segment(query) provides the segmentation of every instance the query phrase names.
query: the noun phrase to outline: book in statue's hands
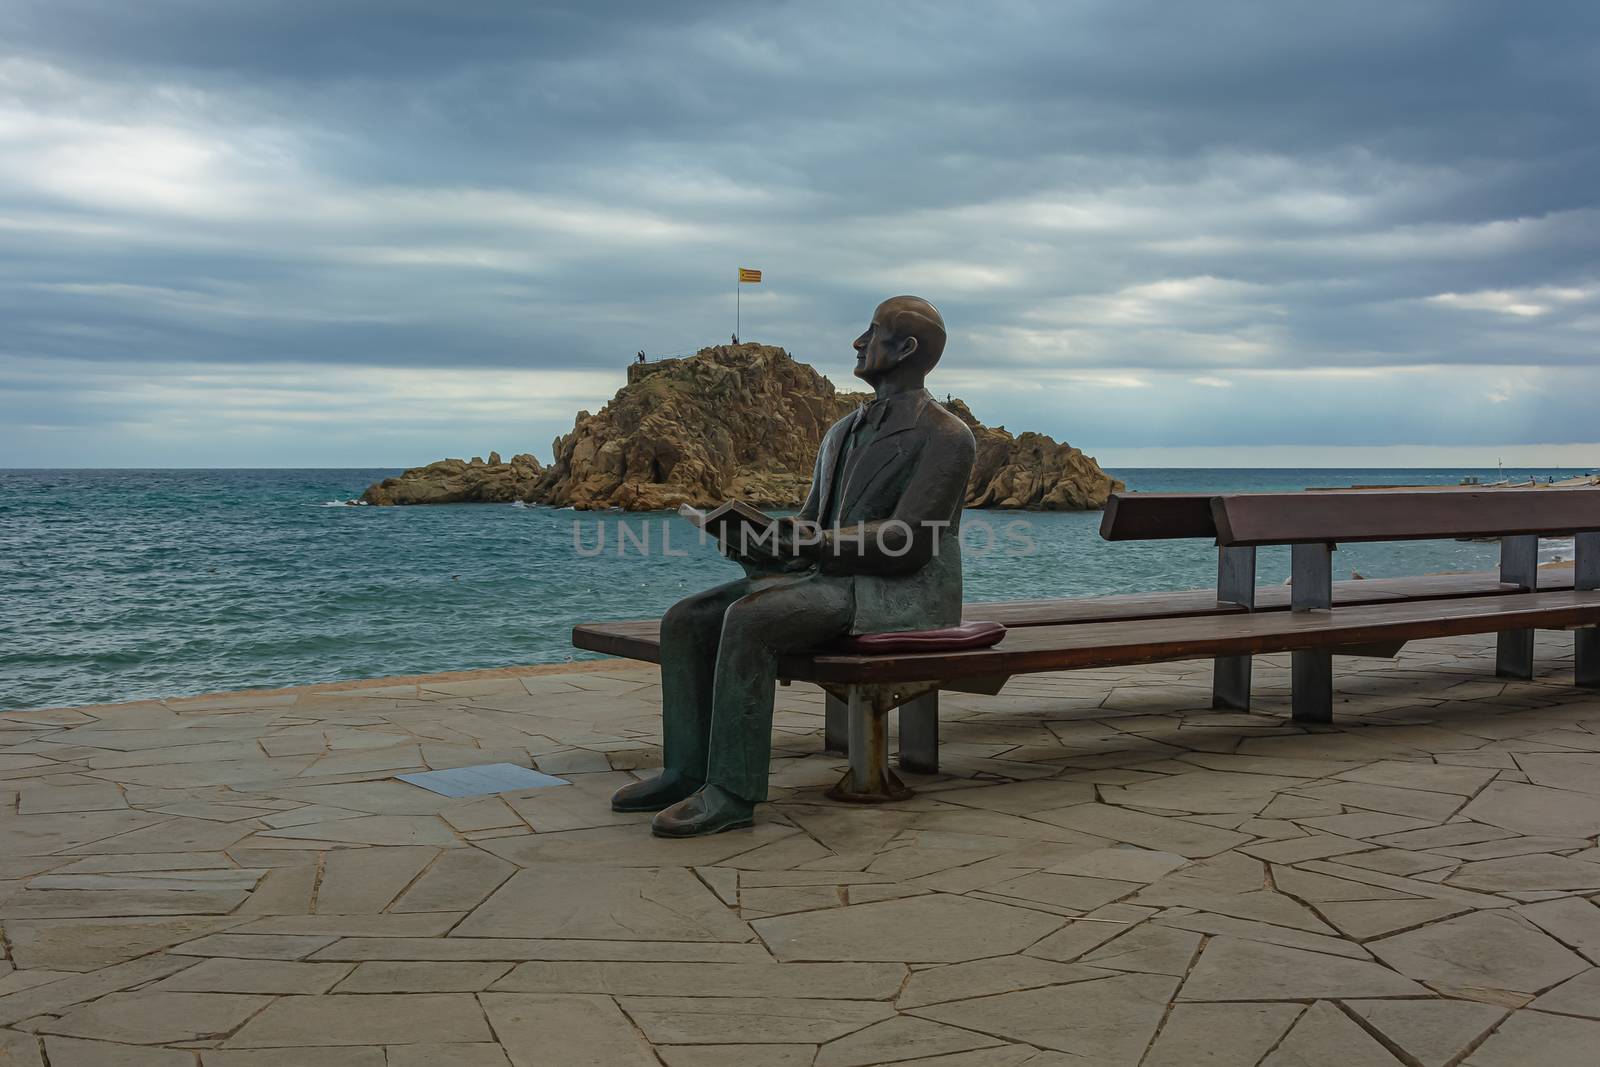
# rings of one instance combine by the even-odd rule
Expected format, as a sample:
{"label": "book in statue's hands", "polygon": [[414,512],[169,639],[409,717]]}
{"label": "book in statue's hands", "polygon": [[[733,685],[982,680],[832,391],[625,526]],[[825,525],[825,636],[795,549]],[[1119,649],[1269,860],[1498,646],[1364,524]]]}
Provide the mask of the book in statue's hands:
{"label": "book in statue's hands", "polygon": [[718,540],[726,554],[741,556],[759,543],[774,544],[772,527],[778,521],[743,501],[730,500],[709,511],[702,511],[686,504],[680,506],[678,514],[692,524]]}

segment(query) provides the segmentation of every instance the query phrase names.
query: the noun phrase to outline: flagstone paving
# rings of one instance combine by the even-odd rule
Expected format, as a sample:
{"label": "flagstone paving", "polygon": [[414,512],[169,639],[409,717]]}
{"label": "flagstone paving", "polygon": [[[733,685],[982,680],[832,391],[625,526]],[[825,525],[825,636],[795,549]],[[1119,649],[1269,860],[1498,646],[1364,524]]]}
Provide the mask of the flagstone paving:
{"label": "flagstone paving", "polygon": [[[1287,720],[1288,658],[1258,659],[1255,711],[1211,710],[1208,663],[1020,677],[1000,697],[943,696],[943,774],[905,776],[918,794],[905,802],[862,808],[826,800],[842,761],[821,751],[823,696],[809,685],[781,689],[774,729],[773,798],[753,828],[694,841],[652,839],[647,816],[611,813],[608,794],[659,765],[659,686],[652,667],[606,662],[0,715],[0,1062],[56,1067],[582,1067],[871,1067],[1135,1067],[1347,1065],[1592,1067],[1600,1037],[1600,694],[1571,688],[1571,636],[1541,633],[1535,682],[1495,679],[1492,639],[1419,642],[1392,662],[1340,658],[1336,726],[1304,729]],[[507,761],[572,783],[487,797],[447,798],[394,779],[397,774]]]}

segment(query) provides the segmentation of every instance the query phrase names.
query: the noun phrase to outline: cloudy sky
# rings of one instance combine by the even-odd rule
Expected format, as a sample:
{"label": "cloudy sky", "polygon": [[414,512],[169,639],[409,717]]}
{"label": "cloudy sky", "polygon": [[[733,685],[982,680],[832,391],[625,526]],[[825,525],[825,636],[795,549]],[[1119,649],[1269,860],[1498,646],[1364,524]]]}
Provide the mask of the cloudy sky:
{"label": "cloudy sky", "polygon": [[1467,0],[1155,3],[1127,0],[965,3],[334,0],[3,0],[0,20],[0,466],[389,466],[497,450],[550,456],[550,439],[614,392],[634,351],[685,353],[732,333],[736,266],[764,268],[766,283],[744,289],[743,337],[779,344],[845,384],[852,340],[880,297],[912,291],[941,306],[953,335],[933,388],[965,396],[983,420],[1056,434],[1114,464],[1600,463],[1600,8],[1591,3],[1494,4]]}

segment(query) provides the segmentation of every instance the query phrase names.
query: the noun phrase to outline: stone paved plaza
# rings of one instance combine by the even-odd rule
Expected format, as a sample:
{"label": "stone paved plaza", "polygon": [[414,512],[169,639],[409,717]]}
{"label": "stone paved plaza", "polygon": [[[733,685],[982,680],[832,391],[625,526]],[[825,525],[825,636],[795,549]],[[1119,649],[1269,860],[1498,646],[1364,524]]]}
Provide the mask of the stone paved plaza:
{"label": "stone paved plaza", "polygon": [[[756,828],[688,842],[652,839],[646,816],[612,814],[607,795],[659,762],[658,685],[653,668],[610,664],[0,715],[0,1064],[60,1067],[530,1067],[536,1065],[1051,1067],[1058,1065],[1590,1065],[1600,1058],[1600,695],[1571,689],[1571,637],[1542,633],[1536,683],[1494,679],[1491,638],[1422,643],[1391,661],[1338,660],[1338,727],[1312,731],[1287,724],[1287,658],[1258,660],[1255,713],[1212,712],[1206,662],[1019,678],[999,697],[944,696],[944,776],[909,776],[916,798],[877,808],[827,802],[842,761],[820,752],[823,696],[808,685],[779,691],[773,804],[759,808]],[[501,761],[536,767],[572,784],[484,798],[449,799],[393,779],[393,774]]]}

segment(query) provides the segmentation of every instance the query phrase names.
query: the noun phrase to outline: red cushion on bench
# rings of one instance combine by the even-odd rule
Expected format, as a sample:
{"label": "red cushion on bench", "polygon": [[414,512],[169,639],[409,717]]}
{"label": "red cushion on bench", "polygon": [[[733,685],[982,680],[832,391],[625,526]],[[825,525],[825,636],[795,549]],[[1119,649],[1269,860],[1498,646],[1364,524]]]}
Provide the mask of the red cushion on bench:
{"label": "red cushion on bench", "polygon": [[997,644],[1005,635],[1007,628],[998,622],[972,621],[948,628],[919,631],[906,631],[855,635],[844,638],[835,645],[835,650],[859,654],[874,654],[936,652],[984,648]]}

